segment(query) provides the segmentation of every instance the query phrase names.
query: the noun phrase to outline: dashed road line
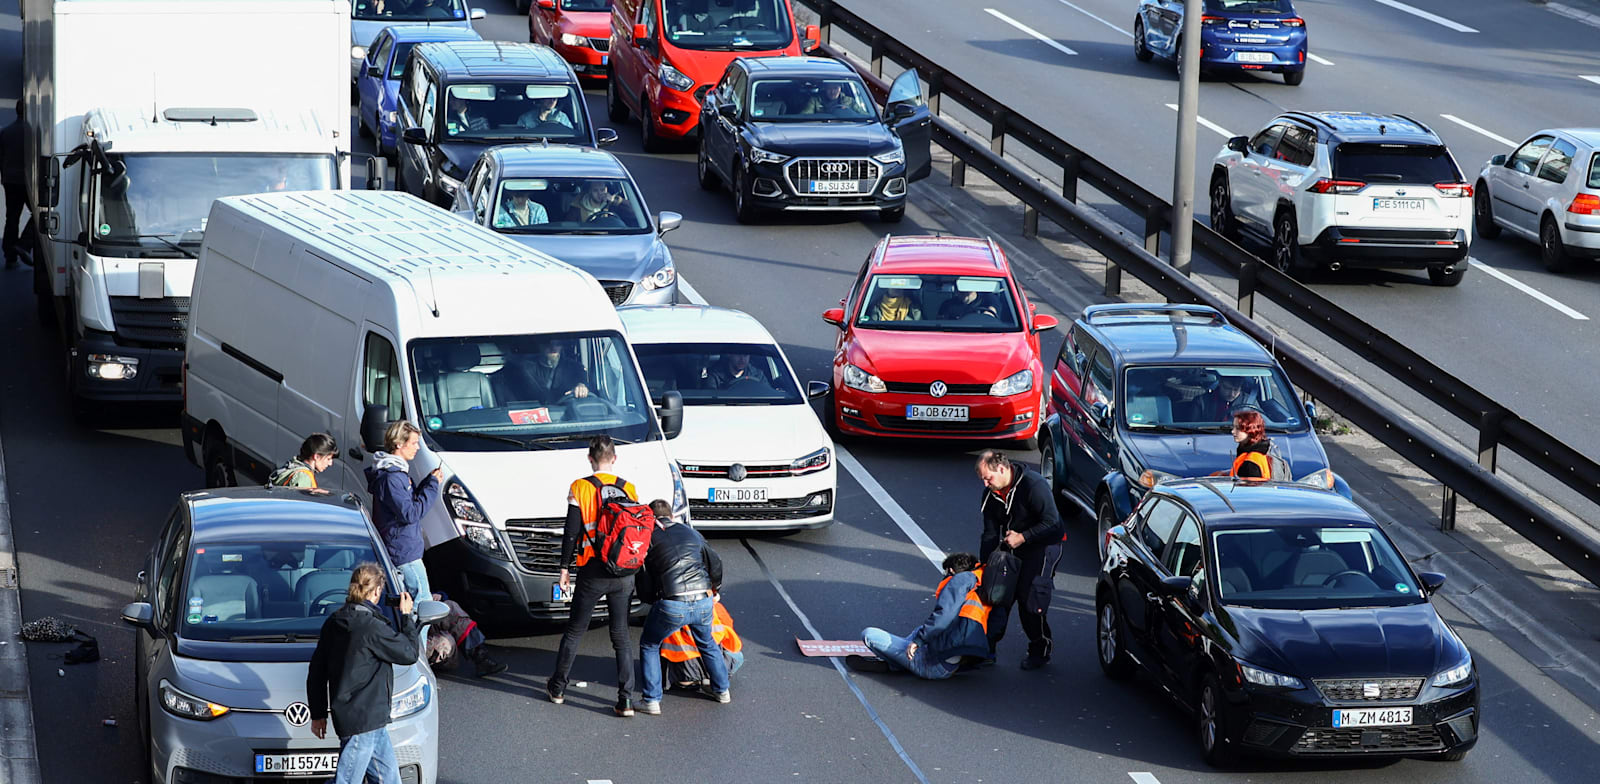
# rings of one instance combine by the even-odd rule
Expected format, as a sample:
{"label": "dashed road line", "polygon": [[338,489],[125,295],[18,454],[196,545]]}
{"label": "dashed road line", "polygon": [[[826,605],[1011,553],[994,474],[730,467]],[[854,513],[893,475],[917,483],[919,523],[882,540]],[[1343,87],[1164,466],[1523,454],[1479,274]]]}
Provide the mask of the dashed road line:
{"label": "dashed road line", "polygon": [[1516,142],[1512,140],[1490,131],[1458,117],[1452,114],[1440,114],[1441,117],[1469,130],[1471,130],[1484,136],[1507,146],[1516,146]]}
{"label": "dashed road line", "polygon": [[1469,33],[1479,33],[1477,29],[1467,26],[1441,16],[1411,6],[1397,0],[1374,0],[1381,4],[1438,24],[1458,32]]}
{"label": "dashed road line", "polygon": [[[1232,132],[1210,121],[1203,117],[1197,116],[1197,122],[1201,125],[1226,138],[1231,138],[1235,136]],[[1176,112],[1179,108],[1177,104],[1167,103],[1166,106],[1170,109]]]}
{"label": "dashed road line", "polygon": [[1133,38],[1133,34],[1081,7],[1067,0],[1057,0],[1061,3],[1082,13],[1129,38]]}
{"label": "dashed road line", "polygon": [[993,8],[984,8],[985,12],[1006,23],[1020,31],[1070,56],[1077,56],[1077,52],[1028,26]]}
{"label": "dashed road line", "polygon": [[1319,64],[1327,66],[1332,66],[1336,64],[1334,62],[1313,53],[1307,52],[1307,58]]}
{"label": "dashed road line", "polygon": [[1596,28],[1600,28],[1600,14],[1580,10],[1564,4],[1551,2],[1544,5],[1547,10],[1562,16]]}
{"label": "dashed road line", "polygon": [[1133,781],[1137,784],[1161,784],[1156,776],[1148,772],[1129,772],[1128,774]]}
{"label": "dashed road line", "polygon": [[1596,84],[1600,84],[1600,75],[1580,75],[1579,78]]}
{"label": "dashed road line", "polygon": [[1578,311],[1499,270],[1474,258],[1469,257],[1470,264],[1481,269],[1486,273],[1575,320],[1589,320],[1589,317]]}

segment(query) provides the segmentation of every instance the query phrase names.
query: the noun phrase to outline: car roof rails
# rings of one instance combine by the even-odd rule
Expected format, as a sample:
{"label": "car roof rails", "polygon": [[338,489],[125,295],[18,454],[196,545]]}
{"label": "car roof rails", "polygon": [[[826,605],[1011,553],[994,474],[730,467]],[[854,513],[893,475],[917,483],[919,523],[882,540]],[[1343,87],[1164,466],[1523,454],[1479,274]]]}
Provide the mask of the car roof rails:
{"label": "car roof rails", "polygon": [[1000,261],[1002,253],[995,239],[991,236],[985,236],[991,255],[991,260],[994,266],[999,271],[1004,269]]}
{"label": "car roof rails", "polygon": [[1083,320],[1090,325],[1099,326],[1121,323],[1149,323],[1152,317],[1162,317],[1166,318],[1187,316],[1206,318],[1204,326],[1222,326],[1228,323],[1221,312],[1209,306],[1193,304],[1129,303],[1112,303],[1088,306],[1084,309]]}
{"label": "car roof rails", "polygon": [[1290,117],[1331,131],[1336,130],[1333,124],[1314,114],[1303,111],[1294,110],[1285,112],[1281,116]]}

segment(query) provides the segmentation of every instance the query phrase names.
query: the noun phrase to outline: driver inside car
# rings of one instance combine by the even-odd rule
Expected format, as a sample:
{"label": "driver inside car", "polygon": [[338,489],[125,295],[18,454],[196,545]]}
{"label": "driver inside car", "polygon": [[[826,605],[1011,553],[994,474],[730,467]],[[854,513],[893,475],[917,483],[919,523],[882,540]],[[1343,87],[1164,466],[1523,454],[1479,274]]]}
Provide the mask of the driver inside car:
{"label": "driver inside car", "polygon": [[487,131],[491,127],[487,118],[468,110],[474,102],[451,95],[447,117],[449,129],[452,136],[467,130],[476,131]]}
{"label": "driver inside car", "polygon": [[533,108],[521,115],[517,122],[517,127],[521,129],[536,129],[544,125],[558,125],[570,130],[573,126],[571,121],[565,112],[558,108],[558,99],[555,97],[535,98]]}
{"label": "driver inside car", "polygon": [[986,318],[998,319],[998,306],[991,295],[970,291],[947,299],[940,307],[938,316],[939,320],[952,320]]}
{"label": "driver inside car", "polygon": [[550,222],[544,205],[534,200],[528,191],[507,190],[502,197],[496,211],[493,227],[497,229],[517,229]]}
{"label": "driver inside car", "polygon": [[570,221],[584,223],[595,219],[600,216],[613,213],[612,207],[624,200],[621,195],[613,192],[610,184],[603,180],[592,180],[587,183],[581,196],[574,200],[568,209],[566,218]]}
{"label": "driver inside car", "polygon": [[578,362],[568,358],[563,348],[563,341],[543,340],[536,345],[536,351],[532,357],[524,357],[508,365],[507,369],[515,374],[508,378],[518,399],[541,402],[547,404],[557,403],[568,397],[577,398],[587,398],[589,392],[584,380],[584,370]]}
{"label": "driver inside car", "polygon": [[712,387],[721,390],[725,390],[741,382],[750,381],[765,384],[769,383],[765,376],[757,366],[751,364],[749,353],[726,353],[716,365],[707,371],[707,379]]}
{"label": "driver inside car", "polygon": [[843,83],[835,81],[824,82],[817,94],[812,95],[802,113],[807,114],[830,114],[865,115],[867,111],[853,91],[847,91]]}

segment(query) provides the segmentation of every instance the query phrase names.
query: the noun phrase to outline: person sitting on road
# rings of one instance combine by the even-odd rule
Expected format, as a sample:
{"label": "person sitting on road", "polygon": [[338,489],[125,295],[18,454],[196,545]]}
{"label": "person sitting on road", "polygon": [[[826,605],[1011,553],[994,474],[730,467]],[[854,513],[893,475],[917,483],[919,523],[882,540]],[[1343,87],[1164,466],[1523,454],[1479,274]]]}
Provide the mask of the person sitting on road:
{"label": "person sitting on road", "polygon": [[726,353],[717,365],[706,372],[706,378],[710,386],[716,389],[726,390],[738,383],[747,381],[768,384],[768,380],[758,366],[751,364],[749,353]]}
{"label": "person sitting on road", "polygon": [[590,221],[607,214],[613,214],[612,206],[622,201],[623,197],[612,192],[611,184],[603,180],[590,180],[585,187],[582,195],[573,201],[567,210],[566,220],[581,223]]}
{"label": "person sitting on road", "polygon": [[506,190],[497,207],[493,223],[494,229],[519,229],[549,222],[547,211],[543,204],[533,199],[528,191]]}
{"label": "person sitting on road", "polygon": [[906,637],[900,637],[873,626],[862,631],[862,642],[879,656],[878,660],[860,656],[849,656],[846,663],[854,669],[864,671],[907,671],[926,679],[945,679],[956,673],[967,658],[985,659],[989,656],[988,625],[990,607],[982,602],[978,589],[982,582],[982,565],[975,554],[962,552],[949,555],[941,564],[946,576],[936,589],[934,610],[926,620]]}
{"label": "person sitting on road", "polygon": [[536,129],[542,126],[558,125],[570,130],[574,127],[566,112],[558,108],[558,99],[554,97],[535,98],[533,108],[521,115],[517,122],[517,127],[521,129]]}
{"label": "person sitting on road", "polygon": [[272,486],[314,489],[318,487],[315,475],[331,467],[338,454],[338,450],[334,437],[324,433],[313,433],[305,439],[300,447],[296,458],[290,460],[269,475],[268,484]]}
{"label": "person sitting on road", "polygon": [[855,90],[846,90],[846,84],[838,81],[824,82],[818,94],[811,96],[801,113],[808,114],[834,114],[844,116],[857,116],[869,114]]}
{"label": "person sitting on road", "polygon": [[[661,656],[665,665],[667,689],[701,690],[710,686],[710,680],[693,639],[690,627],[686,625],[668,636],[662,643]],[[730,616],[719,594],[713,597],[712,639],[719,646],[727,673],[730,679],[743,664],[742,642],[735,630]]]}
{"label": "person sitting on road", "polygon": [[488,657],[485,637],[458,603],[434,592],[432,599],[446,604],[450,612],[443,621],[430,626],[428,631],[427,656],[430,665],[436,672],[453,670],[459,667],[464,657],[473,663],[475,677],[482,678],[505,672],[507,666]]}
{"label": "person sitting on road", "polygon": [[917,321],[922,319],[921,309],[914,304],[913,289],[895,288],[886,288],[879,295],[876,303],[868,309],[868,318],[877,321]]}

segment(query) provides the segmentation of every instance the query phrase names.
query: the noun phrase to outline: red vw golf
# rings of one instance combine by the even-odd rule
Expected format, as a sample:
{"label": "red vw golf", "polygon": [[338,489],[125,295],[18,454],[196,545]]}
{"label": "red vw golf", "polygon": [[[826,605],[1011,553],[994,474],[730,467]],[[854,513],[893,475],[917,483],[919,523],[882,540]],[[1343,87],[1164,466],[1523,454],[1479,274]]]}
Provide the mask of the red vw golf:
{"label": "red vw golf", "polygon": [[833,365],[833,390],[830,395],[831,424],[842,434],[930,438],[1033,441],[1039,432],[1043,398],[1048,388],[1041,363],[1039,333],[1057,326],[1055,317],[1036,313],[1013,276],[1003,253],[992,240],[950,237],[887,237],[879,243],[865,263],[843,307],[826,310],[822,319],[840,328]]}
{"label": "red vw golf", "polygon": [[586,78],[606,78],[611,35],[610,0],[534,0],[528,9],[529,42],[549,46],[571,65],[578,76]]}

